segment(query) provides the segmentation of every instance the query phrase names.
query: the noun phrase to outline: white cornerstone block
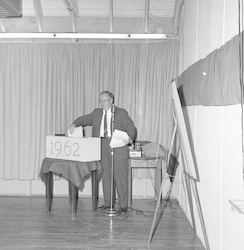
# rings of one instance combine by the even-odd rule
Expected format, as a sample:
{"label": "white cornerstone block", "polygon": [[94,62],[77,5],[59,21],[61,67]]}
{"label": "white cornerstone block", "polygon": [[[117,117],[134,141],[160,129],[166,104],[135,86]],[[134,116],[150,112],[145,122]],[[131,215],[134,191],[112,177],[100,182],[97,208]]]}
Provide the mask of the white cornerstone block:
{"label": "white cornerstone block", "polygon": [[102,139],[93,137],[89,138],[68,137],[64,136],[46,136],[46,157],[51,158],[68,160],[79,161],[84,162],[97,161],[101,159],[101,140]]}

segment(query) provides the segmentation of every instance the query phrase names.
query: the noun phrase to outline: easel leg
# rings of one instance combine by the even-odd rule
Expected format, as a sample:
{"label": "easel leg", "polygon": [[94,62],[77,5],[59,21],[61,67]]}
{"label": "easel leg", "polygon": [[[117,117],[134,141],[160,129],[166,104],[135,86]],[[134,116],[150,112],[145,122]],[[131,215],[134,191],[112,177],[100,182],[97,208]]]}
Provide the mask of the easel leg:
{"label": "easel leg", "polygon": [[162,196],[160,196],[159,195],[162,179],[162,161],[161,159],[157,159],[157,167],[154,171],[155,188],[156,191],[154,195],[154,199],[157,200],[159,196],[160,197],[160,201],[162,198]]}
{"label": "easel leg", "polygon": [[[150,236],[149,234],[148,248],[151,242],[152,238],[152,237],[154,230],[156,219],[156,217],[160,201],[162,196],[163,186],[164,177],[166,173],[166,167],[163,171],[162,169],[162,180],[160,190],[158,197],[156,208],[154,214],[153,222],[151,227]],[[174,142],[175,137],[177,128],[177,123],[175,119],[174,118],[175,124],[171,140],[170,147],[168,154],[166,166],[167,167],[169,163],[171,151],[172,151],[172,147]]]}
{"label": "easel leg", "polygon": [[[161,198],[159,197],[162,197],[163,185],[164,178],[163,177],[162,181],[159,194],[158,197],[158,198],[154,214],[153,222],[151,227],[148,243],[148,247],[149,247],[151,242],[154,231],[156,221],[157,215],[158,210],[160,202],[161,202]],[[164,173],[165,175],[165,171],[164,169]]]}
{"label": "easel leg", "polygon": [[191,181],[193,190],[194,194],[194,195],[196,198],[196,203],[197,207],[200,220],[202,229],[203,231],[203,233],[206,245],[206,249],[209,250],[210,250],[209,242],[208,240],[207,233],[206,229],[203,215],[200,202],[198,191],[196,186],[196,182],[192,180]]}
{"label": "easel leg", "polygon": [[192,221],[193,227],[195,232],[196,232],[196,228],[194,215],[193,206],[192,196],[190,184],[188,175],[185,174],[184,177],[185,175],[186,187],[188,196],[190,209]]}

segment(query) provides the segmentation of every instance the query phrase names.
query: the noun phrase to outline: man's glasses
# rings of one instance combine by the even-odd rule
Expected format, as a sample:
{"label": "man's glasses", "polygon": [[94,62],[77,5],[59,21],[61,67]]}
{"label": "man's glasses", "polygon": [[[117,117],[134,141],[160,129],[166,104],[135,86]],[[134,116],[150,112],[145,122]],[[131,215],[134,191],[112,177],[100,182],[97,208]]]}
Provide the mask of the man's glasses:
{"label": "man's glasses", "polygon": [[101,104],[105,104],[110,100],[112,99],[110,98],[106,100],[99,100],[100,105]]}

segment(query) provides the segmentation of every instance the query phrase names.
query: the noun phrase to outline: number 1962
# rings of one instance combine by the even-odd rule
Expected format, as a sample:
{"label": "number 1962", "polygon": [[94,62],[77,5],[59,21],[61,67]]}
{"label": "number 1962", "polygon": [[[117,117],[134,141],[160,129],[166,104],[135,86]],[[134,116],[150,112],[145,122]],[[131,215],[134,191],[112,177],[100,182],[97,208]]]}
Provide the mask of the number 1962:
{"label": "number 1962", "polygon": [[79,151],[80,146],[79,145],[77,142],[73,143],[72,147],[71,145],[70,147],[69,142],[68,140],[64,145],[59,141],[53,142],[53,141],[49,144],[51,144],[51,154],[56,154],[56,156],[59,156],[62,152],[67,156],[72,155],[78,157],[80,156]]}

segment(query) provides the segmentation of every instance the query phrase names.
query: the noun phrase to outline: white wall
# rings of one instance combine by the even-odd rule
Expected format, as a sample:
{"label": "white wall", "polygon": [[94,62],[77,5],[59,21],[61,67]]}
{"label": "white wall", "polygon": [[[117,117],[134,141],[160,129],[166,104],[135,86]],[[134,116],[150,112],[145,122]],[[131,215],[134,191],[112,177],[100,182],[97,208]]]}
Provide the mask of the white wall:
{"label": "white wall", "polygon": [[[45,196],[45,184],[40,180],[27,181],[13,180],[6,180],[0,179],[0,195],[3,196]],[[134,199],[141,198],[148,198],[154,200],[157,195],[157,191],[155,197],[155,191],[156,185],[154,179],[154,170],[151,169],[149,174],[150,178],[134,177],[132,184],[132,195]],[[68,183],[66,179],[57,177],[54,177],[54,196],[68,196]],[[91,183],[91,178],[84,178],[84,185],[83,189],[79,191],[79,195],[82,199],[82,197],[91,197],[92,190]],[[168,191],[170,186],[169,184],[169,180],[168,176],[165,178],[163,196],[165,196]],[[100,203],[103,204],[103,194],[102,183],[100,183],[99,190]]]}
{"label": "white wall", "polygon": [[[239,104],[234,106],[215,107],[197,106],[187,107],[184,112],[189,123],[190,132],[193,138],[194,148],[196,155],[197,163],[200,174],[200,183],[197,184],[210,246],[210,249],[217,250],[228,250],[232,249],[239,250],[244,249],[244,214],[233,213],[229,200],[244,200],[244,189],[242,153],[241,109]],[[180,74],[195,62],[205,57],[214,50],[220,47],[238,33],[238,1],[228,0],[185,0],[182,13],[180,31],[181,47]],[[189,208],[185,200],[185,193],[182,187],[179,191],[179,200],[182,207],[191,222]],[[204,244],[205,243],[198,216],[196,207],[195,208],[197,226],[197,234]]]}
{"label": "white wall", "polygon": [[[41,196],[45,195],[45,184],[40,180],[27,181],[11,180],[4,180],[0,179],[0,195],[5,196],[29,196],[33,195],[37,196]],[[154,178],[133,178],[133,192],[132,194],[134,198],[150,198],[154,199],[155,187]],[[68,196],[68,183],[65,179],[61,178],[56,178],[54,181],[54,196]],[[84,181],[84,189],[79,192],[79,196],[84,197],[91,197],[91,180],[90,178]],[[167,177],[163,194],[164,197],[169,189],[169,181]],[[102,184],[100,183],[99,197],[103,197]]]}

